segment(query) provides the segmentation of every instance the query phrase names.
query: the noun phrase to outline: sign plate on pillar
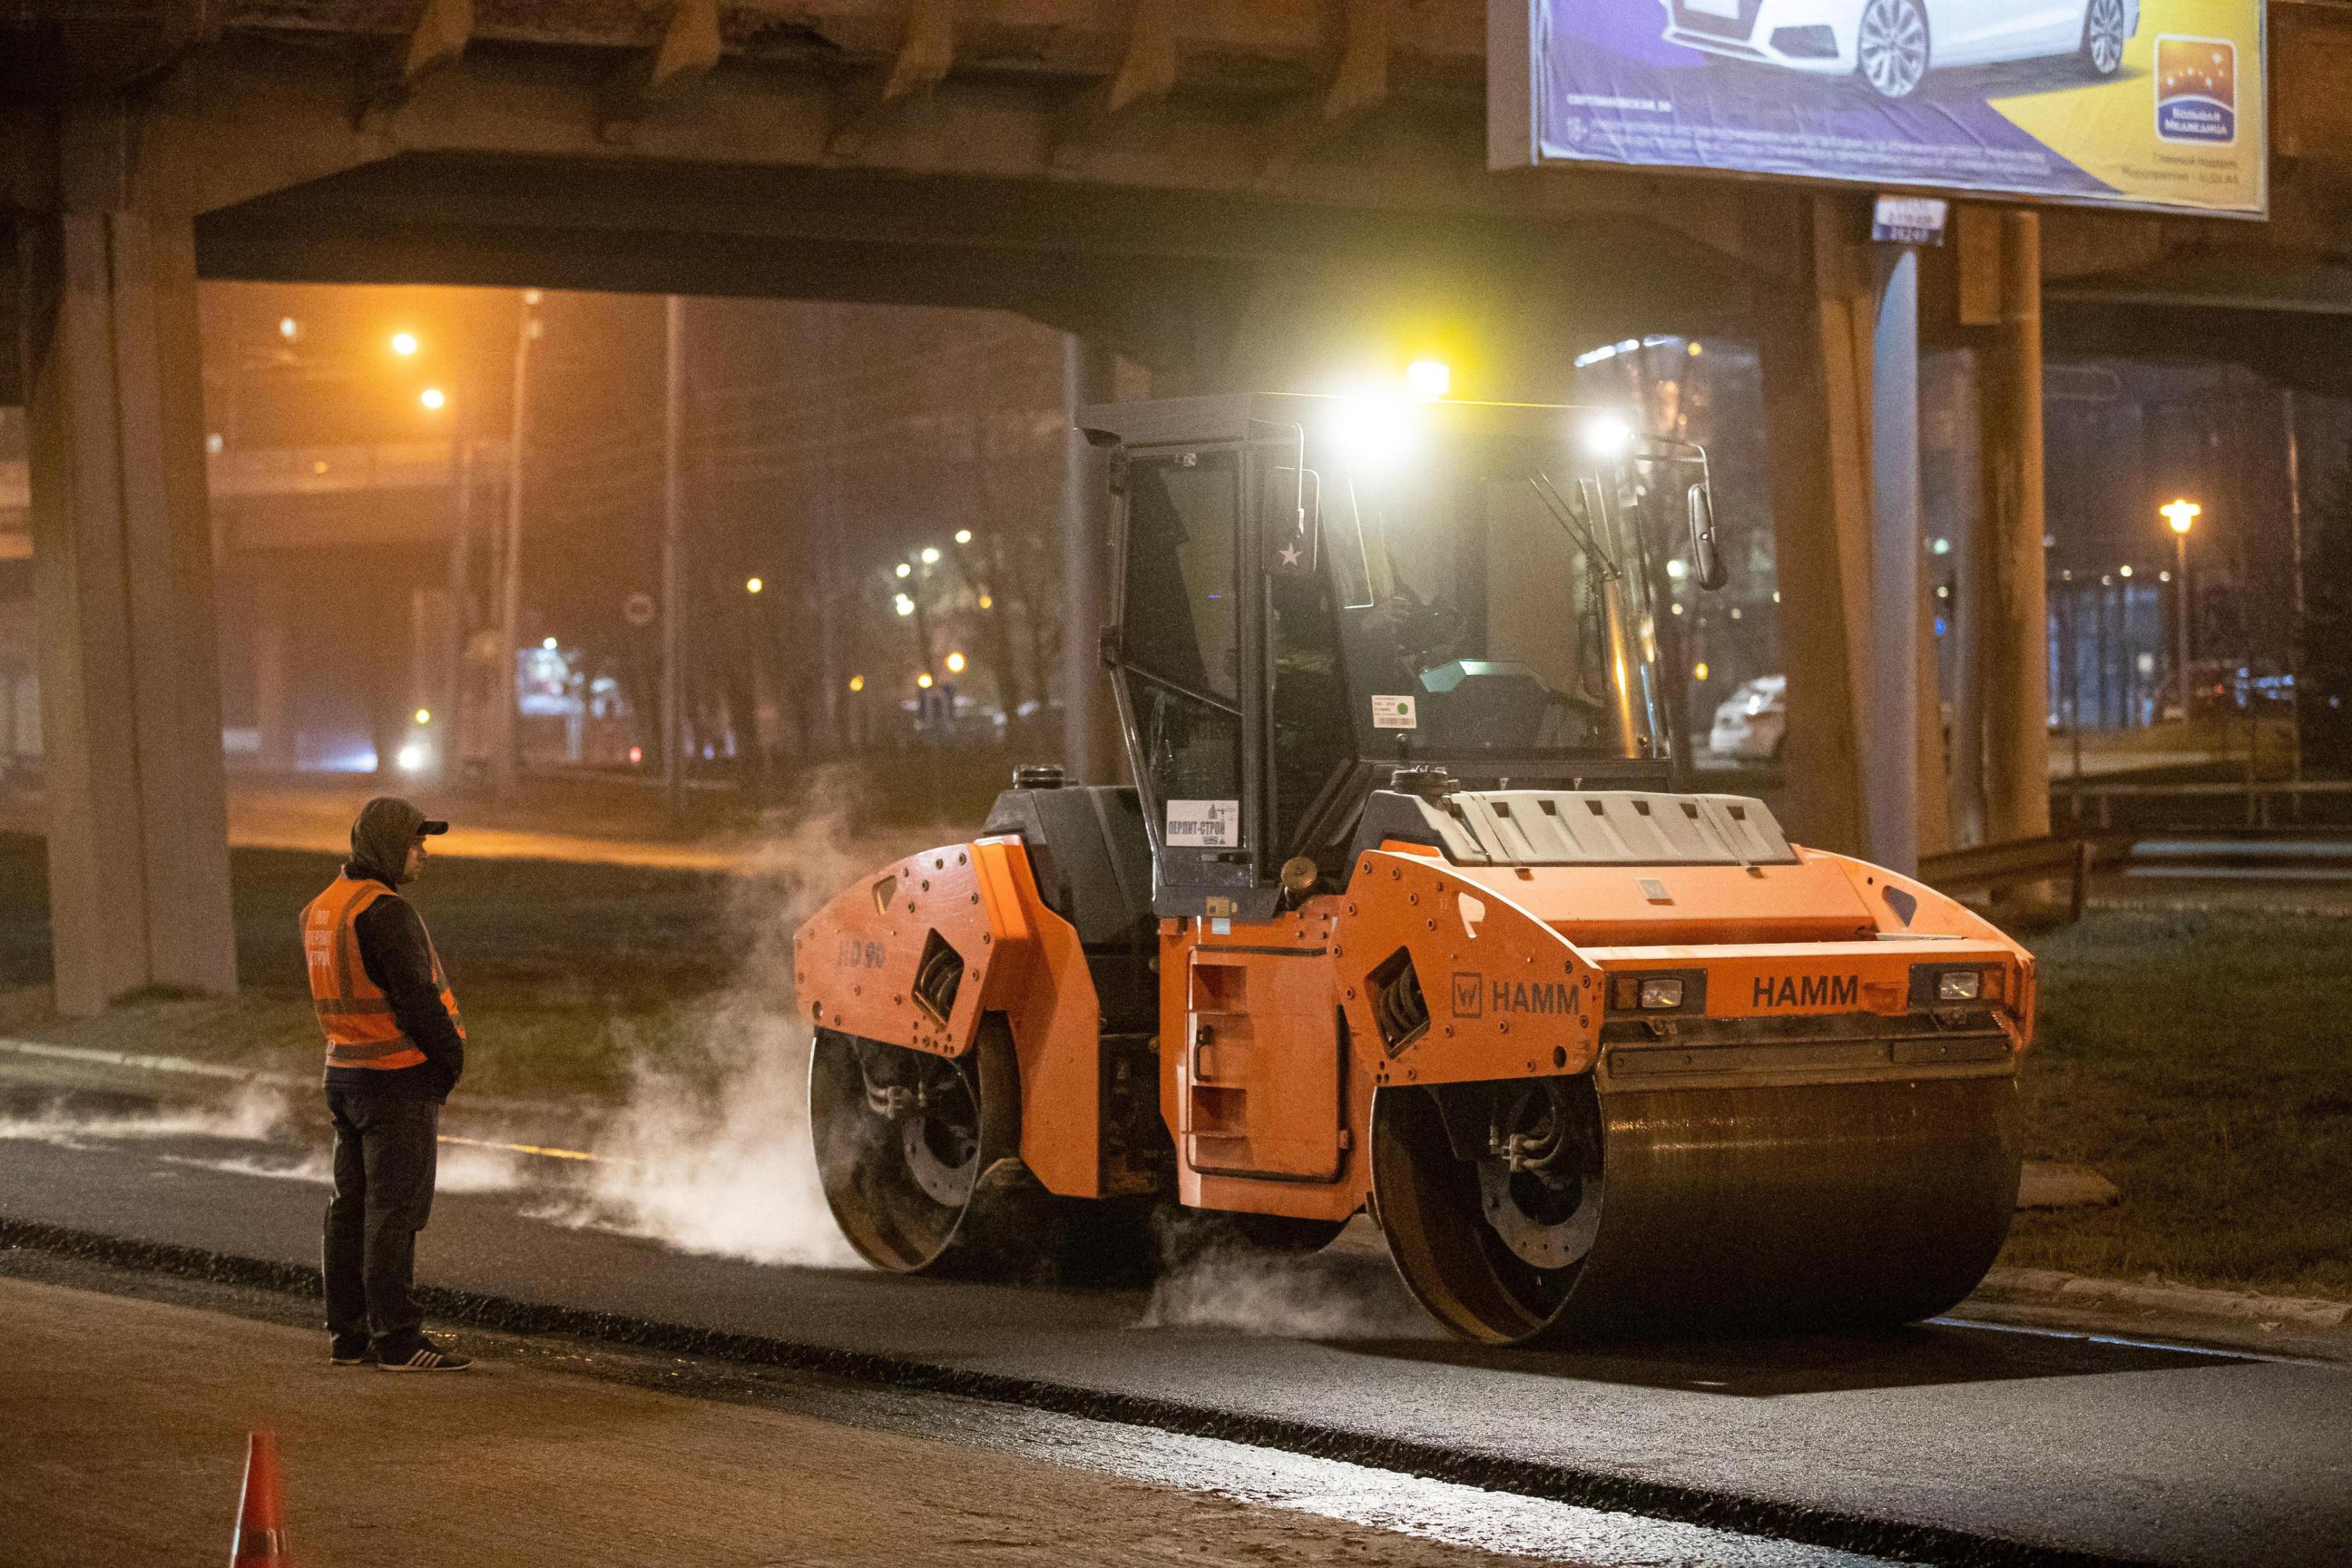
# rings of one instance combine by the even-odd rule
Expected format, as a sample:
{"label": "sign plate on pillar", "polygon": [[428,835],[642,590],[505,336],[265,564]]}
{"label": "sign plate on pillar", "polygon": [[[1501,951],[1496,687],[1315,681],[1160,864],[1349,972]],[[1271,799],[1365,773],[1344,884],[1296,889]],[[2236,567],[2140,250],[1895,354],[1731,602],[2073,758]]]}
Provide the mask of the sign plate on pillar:
{"label": "sign plate on pillar", "polygon": [[1907,245],[1942,246],[1948,219],[1948,203],[1939,197],[1877,195],[1874,209],[1871,238],[1874,241]]}

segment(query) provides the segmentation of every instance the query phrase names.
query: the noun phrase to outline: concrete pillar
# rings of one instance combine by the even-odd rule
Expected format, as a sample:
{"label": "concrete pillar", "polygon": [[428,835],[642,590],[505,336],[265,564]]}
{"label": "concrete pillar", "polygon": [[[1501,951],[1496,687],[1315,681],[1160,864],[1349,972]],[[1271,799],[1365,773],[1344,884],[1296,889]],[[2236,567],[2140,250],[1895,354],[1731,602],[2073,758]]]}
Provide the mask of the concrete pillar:
{"label": "concrete pillar", "polygon": [[125,994],[151,985],[227,994],[236,989],[211,539],[208,519],[192,221],[131,205],[126,177],[104,198],[51,216],[19,215],[17,234],[27,253],[26,348],[34,569],[40,632],[54,968],[59,1011],[90,1016]]}
{"label": "concrete pillar", "polygon": [[1074,429],[1077,414],[1087,405],[1111,400],[1116,395],[1116,363],[1109,350],[1071,334],[1065,343],[1065,400],[1072,428],[1067,438],[1060,520],[1063,612],[1064,764],[1073,783],[1108,784],[1124,777],[1124,750],[1108,675],[1099,662],[1098,637],[1110,614],[1115,585],[1110,579],[1108,497],[1102,482],[1102,459]]}
{"label": "concrete pillar", "polygon": [[1920,569],[1918,430],[1918,257],[1915,247],[1882,248],[1873,258],[1878,288],[1873,325],[1871,398],[1872,584],[1867,724],[1861,755],[1864,797],[1864,852],[1866,858],[1908,876],[1917,869],[1920,781]]}
{"label": "concrete pillar", "polygon": [[2049,832],[2048,639],[2045,600],[2042,379],[2038,214],[2010,210],[2000,216],[2000,319],[1992,346],[1981,355],[1980,437],[1984,534],[1979,560],[1985,570],[1981,700],[1983,711],[1987,839],[1994,843],[2044,836]]}
{"label": "concrete pillar", "polygon": [[1979,426],[1982,421],[1981,355],[1969,349],[1955,351],[1950,388],[1958,408],[1953,426],[1964,458],[1955,479],[1959,490],[1947,520],[1952,548],[1954,598],[1949,616],[1949,641],[1954,651],[1949,801],[1951,843],[1969,847],[1986,842],[1983,690],[1986,625],[1985,598],[1990,576],[1985,561],[1987,531],[1983,522]]}
{"label": "concrete pillar", "polygon": [[1789,748],[1782,812],[1792,838],[1814,847],[1859,853],[1864,843],[1861,712],[1870,689],[1870,354],[1874,316],[1872,286],[1857,215],[1844,197],[1807,197],[1805,262],[1799,282],[1763,285],[1757,321],[1780,591],[1779,637],[1788,679]]}
{"label": "concrete pillar", "polygon": [[256,617],[252,631],[252,653],[258,756],[263,767],[290,773],[299,763],[292,696],[294,596],[283,573],[273,564],[262,567],[256,584]]}

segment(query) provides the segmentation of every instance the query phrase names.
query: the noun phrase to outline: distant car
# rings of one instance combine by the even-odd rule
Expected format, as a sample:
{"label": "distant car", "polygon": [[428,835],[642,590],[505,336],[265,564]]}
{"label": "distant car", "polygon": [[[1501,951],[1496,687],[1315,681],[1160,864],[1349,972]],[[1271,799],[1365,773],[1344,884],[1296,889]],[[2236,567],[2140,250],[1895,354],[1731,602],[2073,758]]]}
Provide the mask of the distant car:
{"label": "distant car", "polygon": [[1719,756],[1753,760],[1771,760],[1780,756],[1786,731],[1786,676],[1769,674],[1745,681],[1717,709],[1709,736],[1709,750]]}
{"label": "distant car", "polygon": [[1713,54],[1824,75],[1859,74],[1883,98],[1902,99],[1916,91],[1928,69],[2076,54],[2091,76],[2111,78],[2120,67],[2125,42],[2137,33],[2141,0],[1664,0],[1668,16],[1666,41]]}

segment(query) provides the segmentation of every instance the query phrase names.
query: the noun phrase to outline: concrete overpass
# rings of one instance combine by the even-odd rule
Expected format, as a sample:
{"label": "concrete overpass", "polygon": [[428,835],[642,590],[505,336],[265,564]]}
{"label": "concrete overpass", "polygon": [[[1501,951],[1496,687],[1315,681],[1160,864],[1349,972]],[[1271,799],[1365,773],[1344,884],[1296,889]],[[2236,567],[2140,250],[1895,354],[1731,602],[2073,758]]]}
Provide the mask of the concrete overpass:
{"label": "concrete overpass", "polygon": [[[1466,395],[1555,396],[1574,349],[1641,331],[1745,332],[1764,354],[1780,561],[1818,607],[1784,626],[1794,724],[1813,742],[1793,791],[1792,828],[1815,843],[1866,847],[1864,761],[1892,741],[1938,776],[1937,725],[1875,734],[1869,474],[1873,295],[1859,194],[1595,170],[1489,174],[1484,167],[1485,8],[1474,0],[685,0],[615,5],[513,0],[46,0],[17,19],[2,74],[1,399],[28,403],[53,818],[50,847],[59,1003],[84,1011],[140,984],[232,985],[194,280],[205,277],[530,285],[1007,307],[1078,335],[1073,396],[1100,395],[1113,350],[1150,368],[1158,391],[1300,381],[1307,368],[1387,358],[1413,332],[1448,336]],[[2352,324],[2352,8],[2333,0],[2273,3],[2273,219],[2263,225],[2070,210],[1964,208],[1955,245],[1930,258],[1921,330],[1978,351],[1987,511],[1975,543],[2000,614],[1982,649],[1990,833],[2008,837],[2044,825],[2040,385],[2043,296],[2070,347],[2221,351],[2283,377],[2343,387],[2352,353],[2313,354],[2312,338]],[[1097,613],[1085,517],[1073,508],[1073,616]]]}

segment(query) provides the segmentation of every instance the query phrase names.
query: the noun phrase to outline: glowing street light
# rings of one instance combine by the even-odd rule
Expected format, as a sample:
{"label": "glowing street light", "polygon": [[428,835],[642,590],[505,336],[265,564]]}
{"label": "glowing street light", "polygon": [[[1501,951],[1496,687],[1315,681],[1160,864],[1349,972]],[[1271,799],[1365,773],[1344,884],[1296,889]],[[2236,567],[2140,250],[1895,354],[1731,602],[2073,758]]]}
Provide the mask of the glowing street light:
{"label": "glowing street light", "polygon": [[913,569],[910,563],[902,561],[895,566],[895,574],[898,578],[904,579],[910,576]]}
{"label": "glowing street light", "polygon": [[436,387],[427,387],[420,394],[420,401],[423,406],[429,411],[439,411],[446,405],[446,398],[442,389]]}
{"label": "glowing street light", "polygon": [[1433,402],[1444,398],[1451,390],[1451,367],[1442,360],[1417,360],[1407,366],[1406,384],[1408,395],[1416,401]]}
{"label": "glowing street light", "polygon": [[978,598],[978,607],[982,610],[985,611],[992,608],[993,601],[992,595],[983,592]]}
{"label": "glowing street light", "polygon": [[913,600],[903,593],[894,597],[894,610],[897,615],[903,617],[912,615],[916,607]]}
{"label": "glowing street light", "polygon": [[2189,719],[2189,621],[2190,605],[2186,557],[2187,539],[2202,509],[2199,504],[2180,497],[2158,509],[2176,536],[2176,660],[2184,725]]}
{"label": "glowing street light", "polygon": [[940,560],[941,552],[937,547],[925,547],[920,553],[920,559],[925,565],[936,564]]}
{"label": "glowing street light", "polygon": [[929,689],[934,685],[933,677],[927,671],[919,675],[917,682],[919,689]]}
{"label": "glowing street light", "polygon": [[969,528],[959,530],[954,535],[954,542],[960,545],[967,545],[971,543],[972,539],[972,532]]}
{"label": "glowing street light", "polygon": [[299,331],[299,322],[290,316],[281,317],[278,326],[278,333],[283,340],[292,342],[298,338]]}
{"label": "glowing street light", "polygon": [[966,668],[966,658],[958,650],[949,653],[945,661],[948,670],[951,673],[961,673]]}
{"label": "glowing street light", "polygon": [[428,709],[420,706],[415,711],[414,717],[415,723],[419,726],[428,725],[431,721],[431,714]]}
{"label": "glowing street light", "polygon": [[418,341],[414,333],[404,331],[394,333],[390,340],[391,350],[396,356],[408,357],[416,354],[419,346]]}
{"label": "glowing street light", "polygon": [[849,679],[848,687],[849,690],[854,693],[861,692],[865,688],[865,679],[862,674],[855,674]]}
{"label": "glowing street light", "polygon": [[758,576],[748,577],[745,583],[745,589],[748,595],[756,595],[761,593],[763,589],[763,580]]}

